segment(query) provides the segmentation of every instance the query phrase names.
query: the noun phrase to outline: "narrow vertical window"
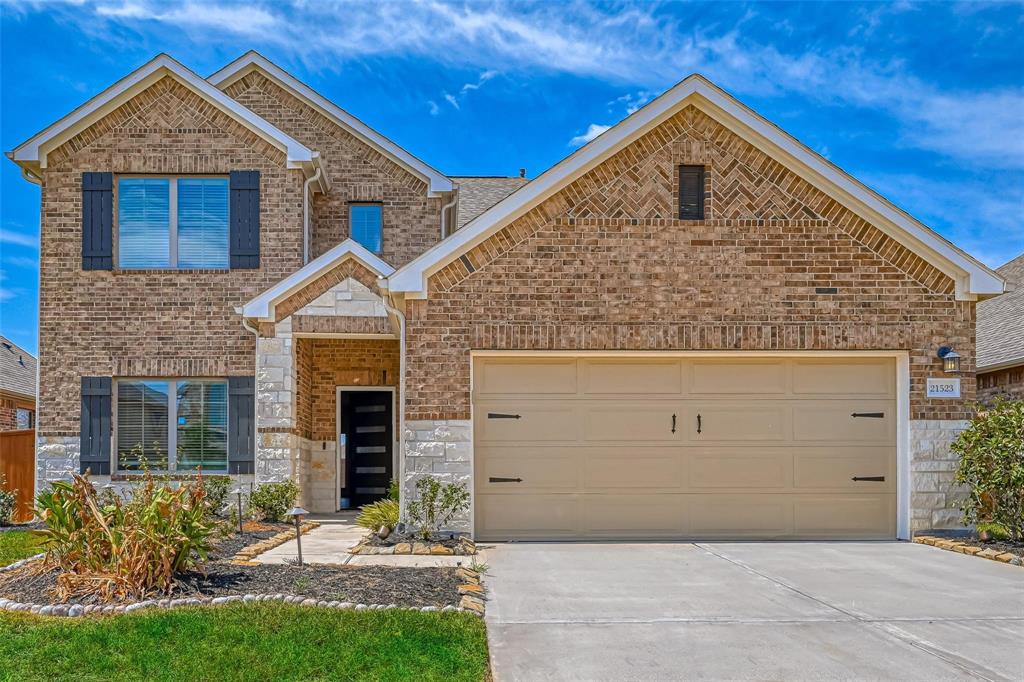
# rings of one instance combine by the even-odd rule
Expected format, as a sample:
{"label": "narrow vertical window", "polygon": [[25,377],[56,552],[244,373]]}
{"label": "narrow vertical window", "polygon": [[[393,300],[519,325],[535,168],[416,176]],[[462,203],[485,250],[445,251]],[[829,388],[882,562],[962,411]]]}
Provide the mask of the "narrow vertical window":
{"label": "narrow vertical window", "polygon": [[705,219],[704,200],[705,170],[704,166],[690,165],[682,165],[679,170],[679,197],[680,205],[679,218],[685,220],[701,220]]}
{"label": "narrow vertical window", "polygon": [[176,463],[178,470],[191,470],[201,468],[207,471],[227,471],[227,383],[222,381],[178,380],[177,384],[176,419],[177,436],[176,441],[177,454]]}
{"label": "narrow vertical window", "polygon": [[127,269],[166,268],[172,266],[170,255],[170,183],[168,179],[121,178],[118,185],[118,249],[119,267]]}
{"label": "narrow vertical window", "polygon": [[229,268],[228,245],[228,181],[224,178],[187,179],[181,177],[177,182],[177,268],[224,269]]}
{"label": "narrow vertical window", "polygon": [[380,253],[382,249],[382,206],[378,204],[351,204],[350,209],[350,237],[374,253]]}
{"label": "narrow vertical window", "polygon": [[117,448],[118,468],[124,470],[139,469],[144,457],[149,467],[160,469],[168,467],[168,435],[170,403],[170,384],[166,381],[118,381],[117,386]]}

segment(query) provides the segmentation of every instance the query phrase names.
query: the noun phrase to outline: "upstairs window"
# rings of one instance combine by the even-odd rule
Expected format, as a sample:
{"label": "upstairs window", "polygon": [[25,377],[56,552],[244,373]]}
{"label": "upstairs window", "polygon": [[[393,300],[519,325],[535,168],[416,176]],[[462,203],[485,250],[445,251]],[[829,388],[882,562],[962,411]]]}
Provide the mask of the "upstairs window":
{"label": "upstairs window", "polygon": [[116,433],[118,470],[138,470],[144,457],[149,468],[172,471],[192,471],[198,469],[214,472],[227,470],[227,382],[223,380],[197,379],[117,380]]}
{"label": "upstairs window", "polygon": [[680,204],[679,217],[683,220],[704,220],[705,216],[704,202],[705,166],[691,165],[682,165],[679,170],[679,200]]}
{"label": "upstairs window", "polygon": [[349,214],[350,222],[350,237],[374,253],[380,253],[382,249],[382,205],[375,203],[367,204],[351,204]]}
{"label": "upstairs window", "polygon": [[123,177],[118,179],[118,266],[124,269],[225,269],[229,267],[229,186],[227,178],[165,177]]}

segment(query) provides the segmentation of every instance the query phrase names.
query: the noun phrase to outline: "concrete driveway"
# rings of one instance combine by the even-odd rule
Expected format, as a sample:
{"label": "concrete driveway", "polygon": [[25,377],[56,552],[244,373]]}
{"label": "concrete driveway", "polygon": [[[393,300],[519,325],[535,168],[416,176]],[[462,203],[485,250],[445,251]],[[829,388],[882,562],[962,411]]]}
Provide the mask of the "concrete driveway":
{"label": "concrete driveway", "polygon": [[498,682],[517,680],[870,680],[1024,679],[1024,569],[910,543],[848,543],[577,544],[573,543],[496,544],[486,552],[489,599],[486,619],[494,673]]}

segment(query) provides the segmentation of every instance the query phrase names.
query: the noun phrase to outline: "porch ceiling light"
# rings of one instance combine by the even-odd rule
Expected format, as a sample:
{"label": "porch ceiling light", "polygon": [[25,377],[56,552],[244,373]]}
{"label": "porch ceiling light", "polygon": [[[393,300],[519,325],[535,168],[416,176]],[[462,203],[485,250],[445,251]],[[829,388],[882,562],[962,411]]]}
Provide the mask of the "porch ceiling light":
{"label": "porch ceiling light", "polygon": [[938,349],[937,355],[943,362],[943,372],[953,374],[959,374],[961,370],[960,367],[961,356],[950,347],[943,346]]}

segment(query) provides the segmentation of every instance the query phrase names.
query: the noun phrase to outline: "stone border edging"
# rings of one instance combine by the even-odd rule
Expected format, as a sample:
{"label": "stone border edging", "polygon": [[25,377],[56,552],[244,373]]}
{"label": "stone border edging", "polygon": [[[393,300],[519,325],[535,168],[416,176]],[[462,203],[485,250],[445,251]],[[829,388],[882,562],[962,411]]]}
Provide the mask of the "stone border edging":
{"label": "stone border edging", "polygon": [[975,556],[1017,566],[1024,566],[1024,558],[1011,552],[1000,552],[996,550],[979,547],[958,541],[954,539],[923,535],[914,537],[912,541],[918,544],[923,544],[950,551],[958,552],[971,556]]}
{"label": "stone border edging", "polygon": [[[273,536],[243,548],[236,553],[228,562],[234,565],[261,565],[254,557],[279,546],[296,537],[293,531],[281,531]],[[305,534],[322,525],[318,522],[311,521],[300,524],[300,534]]]}
{"label": "stone border edging", "polygon": [[45,553],[40,553],[15,562],[6,566],[0,567],[0,573],[16,570],[31,562],[41,559],[45,556]]}
{"label": "stone border edging", "polygon": [[348,550],[349,555],[403,555],[432,556],[473,556],[477,554],[476,544],[470,539],[464,537],[459,538],[457,551],[439,542],[429,542],[419,541],[401,542],[388,546],[371,545],[367,543],[369,535]]}

